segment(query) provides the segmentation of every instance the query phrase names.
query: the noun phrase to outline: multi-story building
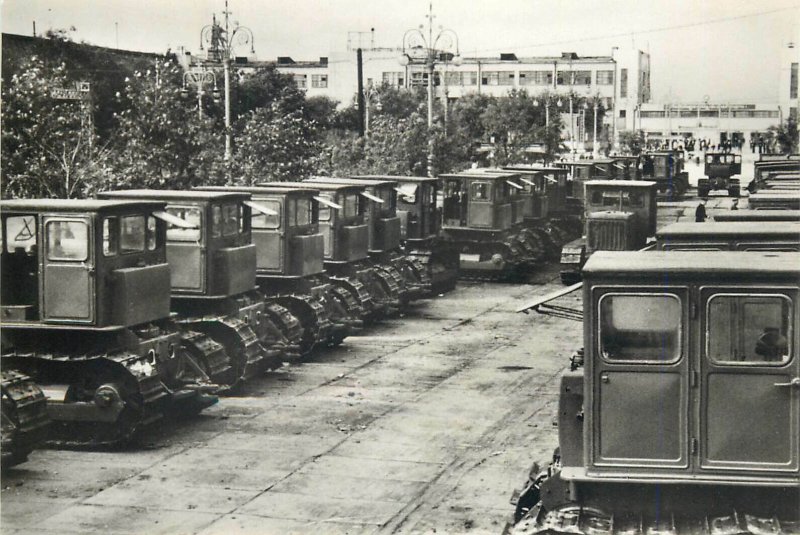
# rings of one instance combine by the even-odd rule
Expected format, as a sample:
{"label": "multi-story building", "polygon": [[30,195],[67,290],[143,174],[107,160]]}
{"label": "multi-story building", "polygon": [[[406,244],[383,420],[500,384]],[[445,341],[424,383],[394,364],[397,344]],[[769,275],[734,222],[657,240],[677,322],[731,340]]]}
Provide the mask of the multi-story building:
{"label": "multi-story building", "polygon": [[789,42],[782,50],[780,61],[780,70],[778,92],[778,100],[781,113],[784,117],[794,117],[797,121],[800,107],[800,97],[798,93],[798,65],[800,65],[800,30],[798,30],[798,42]]}

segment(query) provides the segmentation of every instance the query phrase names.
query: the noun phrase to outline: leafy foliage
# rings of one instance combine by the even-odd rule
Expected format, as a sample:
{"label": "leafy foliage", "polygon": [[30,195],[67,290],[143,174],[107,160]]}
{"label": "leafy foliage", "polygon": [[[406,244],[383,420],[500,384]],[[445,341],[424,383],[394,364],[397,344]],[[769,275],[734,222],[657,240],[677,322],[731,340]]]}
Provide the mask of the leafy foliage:
{"label": "leafy foliage", "polygon": [[799,149],[798,144],[798,125],[797,121],[793,116],[789,116],[784,123],[768,128],[768,136],[772,139],[779,149],[782,154],[790,154],[797,153]]}

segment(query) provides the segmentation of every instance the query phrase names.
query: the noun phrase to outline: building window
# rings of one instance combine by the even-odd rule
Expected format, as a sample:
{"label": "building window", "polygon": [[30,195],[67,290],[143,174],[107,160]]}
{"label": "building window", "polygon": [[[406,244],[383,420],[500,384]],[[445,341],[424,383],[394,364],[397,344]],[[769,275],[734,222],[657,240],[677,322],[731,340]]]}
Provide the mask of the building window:
{"label": "building window", "polygon": [[626,110],[622,109],[621,111],[620,109],[619,116],[621,118],[626,118]]}
{"label": "building window", "polygon": [[446,79],[448,86],[468,86],[477,84],[477,72],[473,71],[469,72],[446,72]]}
{"label": "building window", "polygon": [[328,88],[328,75],[324,74],[318,75],[312,75],[312,88]]}
{"label": "building window", "polygon": [[591,71],[573,71],[573,85],[584,85],[588,86],[591,85],[592,76],[591,75]]}
{"label": "building window", "polygon": [[307,75],[301,74],[294,74],[293,76],[295,83],[297,87],[303,89],[307,88]]}
{"label": "building window", "polygon": [[603,70],[596,72],[596,85],[613,85],[614,81],[614,70]]}
{"label": "building window", "polygon": [[384,84],[395,87],[403,87],[405,81],[403,72],[382,72],[382,80]]}
{"label": "building window", "polygon": [[640,117],[643,118],[664,118],[665,116],[665,111],[661,110],[656,110],[658,111],[640,111]]}
{"label": "building window", "polygon": [[519,85],[552,85],[553,74],[552,71],[520,71],[519,76]]}
{"label": "building window", "polygon": [[[411,72],[411,78],[410,83],[411,87],[427,87],[428,83],[428,72]],[[433,86],[440,86],[440,75],[439,71],[434,73]]]}
{"label": "building window", "polygon": [[514,85],[514,72],[508,71],[487,71],[482,73],[482,85],[495,86],[505,86]]}
{"label": "building window", "polygon": [[620,71],[620,98],[627,98],[628,94],[628,69],[622,68]]}
{"label": "building window", "polygon": [[798,62],[791,63],[790,76],[790,99],[796,99],[798,96]]}

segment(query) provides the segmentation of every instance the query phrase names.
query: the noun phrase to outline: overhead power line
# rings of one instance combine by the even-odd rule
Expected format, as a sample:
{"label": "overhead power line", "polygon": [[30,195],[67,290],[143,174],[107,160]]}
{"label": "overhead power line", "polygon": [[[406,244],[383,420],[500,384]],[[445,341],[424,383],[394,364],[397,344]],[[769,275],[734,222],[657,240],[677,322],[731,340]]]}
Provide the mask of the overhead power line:
{"label": "overhead power line", "polygon": [[724,17],[684,24],[648,29],[644,30],[571,39],[547,42],[518,46],[506,46],[498,48],[474,50],[474,53],[483,52],[497,52],[511,50],[521,50],[566,44],[595,41],[608,39],[619,38],[650,34],[696,27],[700,27],[727,22],[756,17],[792,10],[800,9],[800,3],[796,5],[753,13]]}

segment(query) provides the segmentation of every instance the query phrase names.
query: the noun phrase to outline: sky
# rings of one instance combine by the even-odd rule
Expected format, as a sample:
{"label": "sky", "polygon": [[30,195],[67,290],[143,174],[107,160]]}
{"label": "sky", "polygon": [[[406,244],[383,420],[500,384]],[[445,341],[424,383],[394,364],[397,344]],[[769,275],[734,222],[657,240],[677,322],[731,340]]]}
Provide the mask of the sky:
{"label": "sky", "polygon": [[[520,56],[552,55],[571,50],[581,55],[610,55],[612,46],[636,47],[651,54],[652,101],[681,103],[693,101],[769,103],[777,102],[781,51],[792,40],[800,47],[800,0],[478,0],[433,0],[434,26],[456,31],[462,55],[491,56],[510,51]],[[202,27],[224,11],[225,0],[3,0],[0,15],[2,32],[31,35],[34,20],[38,31],[74,27],[72,39],[97,45],[152,52],[174,51],[182,47],[196,52]],[[253,31],[257,59],[273,60],[278,56],[290,56],[297,60],[312,60],[346,50],[349,32],[368,32],[374,27],[375,46],[400,47],[404,31],[427,23],[429,0],[229,0],[230,18]],[[369,46],[369,34],[363,36],[363,46]]]}

